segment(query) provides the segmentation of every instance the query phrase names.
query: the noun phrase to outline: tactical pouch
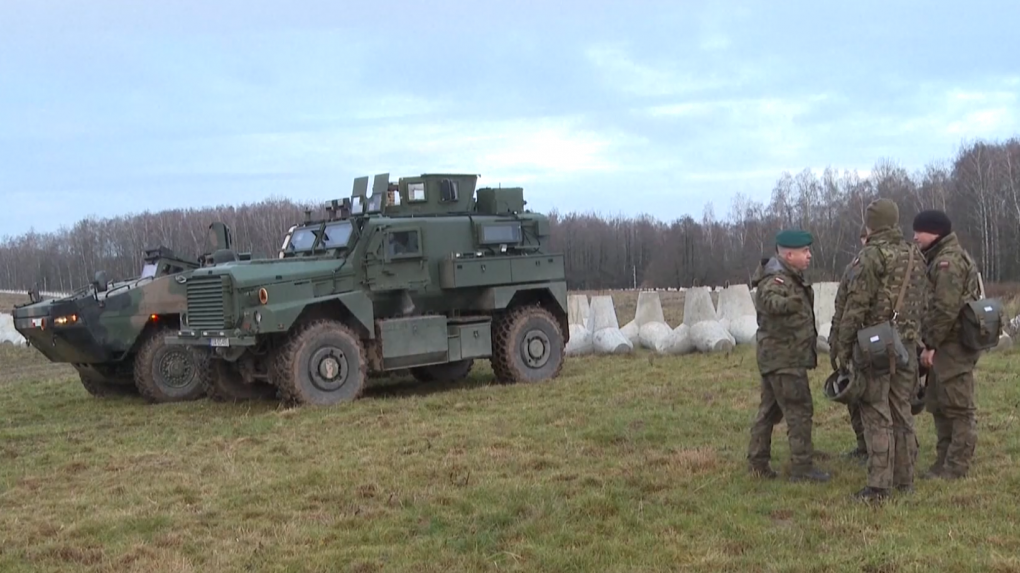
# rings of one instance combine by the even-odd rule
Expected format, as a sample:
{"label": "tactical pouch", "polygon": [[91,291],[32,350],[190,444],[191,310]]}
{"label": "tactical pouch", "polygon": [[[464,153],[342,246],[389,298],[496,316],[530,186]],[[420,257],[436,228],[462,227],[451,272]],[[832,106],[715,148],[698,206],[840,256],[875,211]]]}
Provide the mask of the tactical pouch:
{"label": "tactical pouch", "polygon": [[893,316],[891,320],[858,330],[857,335],[857,343],[854,347],[854,357],[855,367],[861,371],[874,375],[894,374],[897,369],[908,368],[910,356],[896,328],[896,321],[911,274],[914,260],[914,250],[910,247],[907,267],[893,310]]}
{"label": "tactical pouch", "polygon": [[982,299],[977,301],[967,302],[961,311],[960,343],[965,347],[974,351],[987,350],[998,345],[1002,327],[1002,303],[997,299]]}
{"label": "tactical pouch", "polygon": [[857,331],[857,343],[854,348],[854,367],[860,371],[876,375],[883,375],[891,373],[896,369],[904,369],[910,367],[909,354],[892,321],[887,321]]}

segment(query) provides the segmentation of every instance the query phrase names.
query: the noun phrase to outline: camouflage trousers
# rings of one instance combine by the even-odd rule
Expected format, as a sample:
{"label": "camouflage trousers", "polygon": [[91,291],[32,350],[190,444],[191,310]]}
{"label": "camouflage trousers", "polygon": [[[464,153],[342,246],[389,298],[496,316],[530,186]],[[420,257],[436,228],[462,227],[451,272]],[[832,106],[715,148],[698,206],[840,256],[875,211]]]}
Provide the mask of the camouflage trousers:
{"label": "camouflage trousers", "polygon": [[977,443],[974,369],[980,355],[954,342],[945,344],[935,352],[933,366],[928,377],[928,386],[925,393],[925,409],[933,414],[937,438],[937,458],[932,470],[941,473],[961,477],[968,472]]}
{"label": "camouflage trousers", "polygon": [[762,376],[760,405],[750,431],[750,442],[748,452],[748,461],[751,469],[763,469],[768,467],[771,459],[771,444],[773,428],[785,418],[788,429],[787,433],[790,447],[792,472],[795,475],[809,471],[813,468],[812,422],[813,414],[813,402],[806,369],[793,372],[775,373]]}
{"label": "camouflage trousers", "polygon": [[877,376],[865,370],[854,375],[864,377],[864,392],[859,402],[868,454],[867,475],[867,486],[879,489],[888,489],[894,486],[905,487],[913,485],[918,446],[910,403],[919,388],[917,354],[910,353],[910,365],[904,369],[897,369],[895,373]]}
{"label": "camouflage trousers", "polygon": [[858,450],[863,452],[867,450],[866,440],[864,434],[864,426],[861,414],[860,404],[856,402],[852,402],[847,404],[848,411],[850,419],[851,426],[855,434]]}

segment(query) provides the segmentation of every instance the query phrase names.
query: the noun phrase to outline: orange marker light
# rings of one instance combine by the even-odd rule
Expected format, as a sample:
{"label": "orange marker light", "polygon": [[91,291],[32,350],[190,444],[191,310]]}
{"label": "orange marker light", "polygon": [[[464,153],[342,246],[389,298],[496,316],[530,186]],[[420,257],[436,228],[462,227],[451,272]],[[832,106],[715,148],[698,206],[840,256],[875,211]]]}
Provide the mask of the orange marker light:
{"label": "orange marker light", "polygon": [[150,319],[154,321],[156,321],[158,318],[158,316],[154,314],[152,314],[151,316],[150,314]]}
{"label": "orange marker light", "polygon": [[268,299],[268,293],[266,289],[264,288],[260,288],[258,294],[260,303],[264,305],[267,303]]}

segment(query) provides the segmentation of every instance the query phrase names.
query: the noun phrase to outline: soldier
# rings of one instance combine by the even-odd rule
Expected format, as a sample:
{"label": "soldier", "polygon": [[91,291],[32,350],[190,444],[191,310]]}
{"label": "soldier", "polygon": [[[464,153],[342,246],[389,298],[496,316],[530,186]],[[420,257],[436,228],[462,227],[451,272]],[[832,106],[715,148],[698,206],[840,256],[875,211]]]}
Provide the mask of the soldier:
{"label": "soldier", "polygon": [[[828,339],[830,363],[834,371],[838,369],[837,358],[838,329],[846,299],[846,293],[852,264],[848,264],[840,280],[835,298],[834,312]],[[857,402],[852,401],[847,404],[851,425],[856,437],[857,447],[845,454],[846,457],[857,460],[862,464],[867,460],[867,447],[864,435],[864,427],[860,412],[860,408]],[[859,239],[862,248],[865,243],[867,235],[866,227],[862,226]]]}
{"label": "soldier", "polygon": [[774,478],[778,474],[770,467],[772,431],[775,425],[786,417],[791,454],[791,481],[827,481],[830,476],[813,465],[812,430],[813,402],[806,371],[817,366],[816,342],[817,336],[813,306],[813,291],[801,273],[810,265],[812,236],[807,231],[785,230],[776,235],[777,253],[758,269],[751,283],[757,289],[755,302],[759,329],[757,335],[757,361],[761,377],[761,401],[756,418],[752,426],[748,455],[750,470],[753,475]]}
{"label": "soldier", "polygon": [[933,288],[931,302],[922,324],[922,338],[925,348],[920,362],[931,369],[925,395],[926,409],[933,414],[937,437],[937,459],[923,478],[959,479],[967,474],[977,441],[973,370],[981,352],[968,349],[959,342],[961,308],[967,303],[981,298],[977,271],[970,256],[961,246],[946,214],[938,209],[920,212],[913,221],[914,240],[922,249],[928,265],[928,276]]}
{"label": "soldier", "polygon": [[846,299],[837,333],[837,368],[848,371],[855,351],[858,330],[891,321],[906,350],[907,368],[895,367],[884,373],[867,364],[855,365],[853,383],[861,387],[860,407],[868,451],[867,486],[855,493],[854,497],[865,500],[879,500],[887,497],[892,486],[902,491],[912,491],[918,444],[914,430],[910,403],[918,384],[917,354],[913,351],[920,339],[920,326],[928,289],[922,255],[915,245],[905,240],[898,225],[899,213],[897,205],[887,198],[871,202],[866,211],[867,242],[852,263]]}

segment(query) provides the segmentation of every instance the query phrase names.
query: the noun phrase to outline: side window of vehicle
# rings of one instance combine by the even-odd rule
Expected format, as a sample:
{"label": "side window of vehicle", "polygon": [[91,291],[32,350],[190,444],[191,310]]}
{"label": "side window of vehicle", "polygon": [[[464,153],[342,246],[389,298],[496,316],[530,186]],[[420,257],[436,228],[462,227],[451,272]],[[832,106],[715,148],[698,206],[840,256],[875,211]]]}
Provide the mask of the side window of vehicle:
{"label": "side window of vehicle", "polygon": [[420,256],[421,252],[420,237],[418,229],[409,230],[393,231],[388,234],[387,239],[387,256],[394,258]]}

